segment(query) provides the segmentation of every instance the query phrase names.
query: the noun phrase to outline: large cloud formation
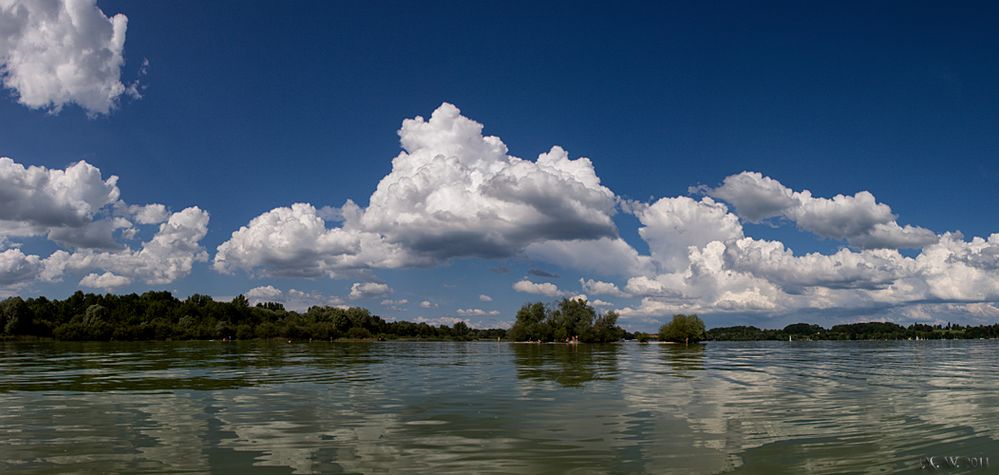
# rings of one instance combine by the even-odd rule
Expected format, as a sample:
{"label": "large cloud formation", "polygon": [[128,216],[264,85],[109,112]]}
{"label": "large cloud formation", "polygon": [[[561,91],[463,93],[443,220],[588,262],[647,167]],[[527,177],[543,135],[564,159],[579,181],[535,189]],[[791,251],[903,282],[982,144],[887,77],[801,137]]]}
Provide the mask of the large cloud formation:
{"label": "large cloud formation", "polygon": [[399,133],[403,150],[392,162],[392,171],[381,180],[364,210],[350,201],[336,212],[343,224],[330,228],[315,206],[301,203],[268,211],[233,233],[230,239],[219,246],[213,266],[222,273],[242,270],[267,275],[334,276],[345,270],[430,265],[455,257],[505,257],[519,254],[533,242],[614,239],[618,233],[611,216],[615,213],[615,195],[601,184],[588,158],[571,159],[566,151],[556,146],[532,161],[512,156],[498,137],[482,135],[482,125],[461,115],[456,107],[445,102],[427,120],[421,117],[405,120]]}
{"label": "large cloud formation", "polygon": [[91,269],[104,269],[119,275],[140,279],[147,283],[160,285],[170,283],[189,274],[195,262],[203,262],[208,260],[208,254],[199,244],[206,234],[209,217],[207,212],[197,207],[190,207],[172,214],[166,222],[161,224],[152,239],[141,244],[139,249],[132,249],[128,247],[113,251],[97,251],[90,249],[81,249],[74,252],[57,251],[46,259],[46,269],[49,279],[61,277],[65,271],[79,271]]}
{"label": "large cloud formation", "polygon": [[[121,200],[116,176],[104,177],[98,168],[84,161],[60,169],[32,166],[26,167],[7,157],[0,157],[0,249],[7,248],[0,252],[0,288],[19,288],[34,282],[60,280],[68,273],[92,272],[80,280],[80,286],[109,289],[140,281],[150,284],[167,284],[190,273],[194,262],[207,261],[207,252],[199,245],[207,232],[209,214],[194,206],[171,214],[163,204],[130,205]],[[45,257],[23,252],[21,240],[45,238],[62,248]],[[143,226],[158,225],[158,229],[149,240],[135,248],[130,242],[137,238]]]}
{"label": "large cloud formation", "polygon": [[[966,315],[980,315],[999,298],[999,235],[966,240],[958,233],[939,234],[922,227],[900,224],[891,208],[866,191],[826,198],[790,188],[756,171],[727,176],[718,187],[692,187],[692,196],[666,197],[648,202],[624,200],[602,185],[590,159],[573,159],[557,145],[533,161],[513,157],[498,137],[483,135],[483,126],[461,115],[457,107],[444,103],[427,119],[420,117],[404,121],[399,133],[403,150],[392,162],[392,171],[380,181],[365,209],[349,201],[338,210],[299,203],[260,214],[218,247],[213,266],[221,272],[244,271],[259,275],[336,276],[359,270],[434,265],[455,257],[525,257],[581,272],[580,291],[627,301],[617,307],[625,318],[658,318],[677,312],[783,314],[804,311],[876,315],[889,308],[910,319],[921,318],[929,308],[966,309]],[[844,243],[837,252],[797,255],[781,242],[747,237],[743,224],[765,222],[778,226],[789,223],[820,238]],[[620,236],[612,218],[619,210],[634,216],[640,224],[638,234],[649,250],[643,253]],[[515,291],[557,299],[578,293],[549,282],[536,283],[525,278],[512,284]],[[24,261],[17,269],[30,269],[33,264]]]}
{"label": "large cloud formation", "polygon": [[[737,215],[729,211],[725,205],[706,197],[697,202],[687,197],[666,198],[650,205],[632,204],[629,210],[641,221],[640,236],[648,243],[655,270],[630,277],[623,290],[642,299],[639,305],[622,308],[625,316],[653,316],[685,311],[714,312],[724,311],[778,313],[807,309],[874,314],[880,309],[931,304],[963,305],[969,308],[999,299],[999,234],[967,241],[959,233],[936,234],[924,228],[898,225],[888,205],[878,203],[869,191],[830,199],[813,197],[808,191],[794,192],[772,178],[753,172],[746,172],[726,178],[720,187],[707,189],[707,193],[734,205]],[[781,242],[746,237],[740,220],[756,222],[775,217],[783,218],[823,238],[845,241],[857,248],[843,248],[831,254],[811,253],[797,256]],[[900,247],[917,247],[921,251],[913,257],[900,253]]]}
{"label": "large cloud formation", "polygon": [[4,86],[16,93],[18,102],[33,109],[46,108],[58,113],[66,104],[76,103],[90,114],[106,114],[114,108],[120,96],[130,90],[120,79],[127,24],[126,15],[118,14],[109,18],[97,7],[96,0],[0,0],[0,74]]}

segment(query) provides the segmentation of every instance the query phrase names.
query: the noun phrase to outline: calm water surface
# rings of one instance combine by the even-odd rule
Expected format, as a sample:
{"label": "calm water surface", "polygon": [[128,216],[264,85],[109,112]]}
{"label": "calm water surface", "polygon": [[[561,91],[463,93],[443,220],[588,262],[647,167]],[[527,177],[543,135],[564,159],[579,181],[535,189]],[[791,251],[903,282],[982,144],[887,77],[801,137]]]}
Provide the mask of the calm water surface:
{"label": "calm water surface", "polygon": [[712,343],[704,346],[644,345],[570,346],[486,343],[116,343],[112,344],[0,343],[0,473],[122,472],[127,473],[308,473],[447,472],[480,473],[880,473],[919,472],[925,456],[990,457],[994,471],[999,465],[999,341],[908,342]]}

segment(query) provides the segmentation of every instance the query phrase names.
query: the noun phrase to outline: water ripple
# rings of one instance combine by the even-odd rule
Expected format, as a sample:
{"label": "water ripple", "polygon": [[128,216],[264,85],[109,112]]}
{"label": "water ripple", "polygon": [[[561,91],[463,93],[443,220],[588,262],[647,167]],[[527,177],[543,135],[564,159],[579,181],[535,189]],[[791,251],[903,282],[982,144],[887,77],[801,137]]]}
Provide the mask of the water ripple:
{"label": "water ripple", "polygon": [[500,343],[146,343],[142,344],[0,343],[0,473],[53,473],[103,471],[141,473],[276,470],[287,473],[366,472],[421,473],[430,472],[491,473],[534,472],[601,473],[899,473],[918,470],[923,456],[996,456],[999,409],[997,341],[943,342],[811,342],[713,343],[702,346],[620,344],[604,346],[524,345]]}

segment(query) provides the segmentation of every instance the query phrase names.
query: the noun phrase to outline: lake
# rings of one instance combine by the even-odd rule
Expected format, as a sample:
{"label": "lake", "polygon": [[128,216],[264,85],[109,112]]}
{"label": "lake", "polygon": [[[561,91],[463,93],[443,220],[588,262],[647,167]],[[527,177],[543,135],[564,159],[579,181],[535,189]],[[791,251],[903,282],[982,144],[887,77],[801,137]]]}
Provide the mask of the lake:
{"label": "lake", "polygon": [[127,473],[425,473],[434,472],[489,473],[917,473],[930,457],[941,473],[963,473],[943,463],[971,466],[986,458],[999,465],[999,341],[903,341],[899,342],[712,342],[702,346],[621,344],[568,346],[474,342],[287,343],[283,342],[0,343],[0,473],[122,472]]}

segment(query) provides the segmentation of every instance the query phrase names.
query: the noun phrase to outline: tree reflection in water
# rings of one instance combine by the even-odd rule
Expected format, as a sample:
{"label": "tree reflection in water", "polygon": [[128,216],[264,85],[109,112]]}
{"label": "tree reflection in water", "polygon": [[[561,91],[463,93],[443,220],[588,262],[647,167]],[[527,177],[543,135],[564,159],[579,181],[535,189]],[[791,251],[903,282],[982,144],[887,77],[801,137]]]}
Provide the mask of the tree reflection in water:
{"label": "tree reflection in water", "polygon": [[694,377],[688,372],[695,371],[700,371],[704,370],[704,363],[705,345],[699,344],[692,344],[688,345],[680,344],[665,344],[661,346],[661,355],[663,359],[672,369],[675,376],[687,378]]}
{"label": "tree reflection in water", "polygon": [[553,381],[564,387],[581,387],[587,382],[599,380],[615,380],[618,372],[618,354],[622,348],[619,344],[512,344],[519,379],[546,381]]}

